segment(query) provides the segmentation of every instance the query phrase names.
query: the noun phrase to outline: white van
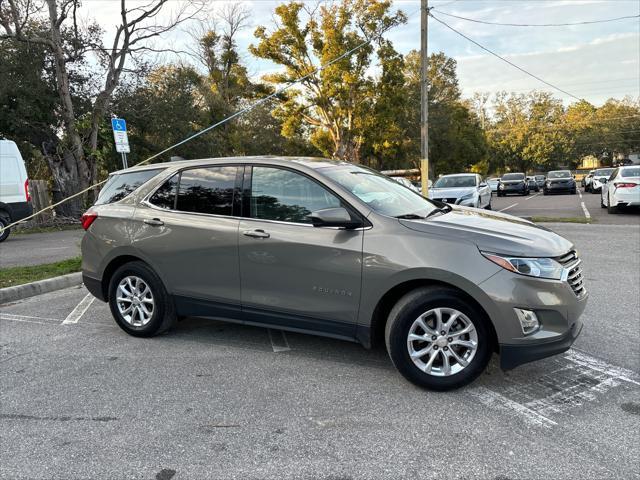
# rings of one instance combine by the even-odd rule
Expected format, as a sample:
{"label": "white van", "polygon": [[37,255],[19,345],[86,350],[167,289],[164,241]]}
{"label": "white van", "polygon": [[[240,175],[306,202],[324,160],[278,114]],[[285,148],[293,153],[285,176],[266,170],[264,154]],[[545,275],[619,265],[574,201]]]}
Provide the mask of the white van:
{"label": "white van", "polygon": [[[0,139],[0,228],[4,228],[5,226],[29,216],[33,212],[28,186],[28,179],[26,170],[23,159],[17,146],[13,141]],[[9,236],[10,230],[5,228],[0,234],[0,242],[4,241]]]}

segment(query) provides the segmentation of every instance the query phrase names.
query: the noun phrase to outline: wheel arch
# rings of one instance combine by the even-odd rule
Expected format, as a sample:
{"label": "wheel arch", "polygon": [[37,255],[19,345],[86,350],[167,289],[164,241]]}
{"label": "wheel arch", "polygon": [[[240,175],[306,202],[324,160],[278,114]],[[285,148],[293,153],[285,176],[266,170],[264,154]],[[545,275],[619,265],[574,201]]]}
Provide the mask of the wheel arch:
{"label": "wheel arch", "polygon": [[154,271],[155,271],[151,265],[143,259],[137,256],[129,254],[122,254],[124,255],[117,256],[110,260],[104,269],[102,276],[101,287],[103,298],[108,299],[108,292],[111,279],[116,270],[127,263],[136,262],[144,263],[147,267]]}
{"label": "wheel arch", "polygon": [[491,333],[493,345],[497,352],[499,346],[498,339],[494,324],[487,310],[471,295],[460,287],[444,281],[425,278],[420,279],[413,279],[402,282],[389,289],[380,299],[374,308],[369,328],[358,328],[358,339],[366,348],[371,348],[384,343],[384,333],[389,314],[394,305],[407,293],[421,287],[439,286],[449,288],[459,293],[472,305],[479,311],[487,323]]}

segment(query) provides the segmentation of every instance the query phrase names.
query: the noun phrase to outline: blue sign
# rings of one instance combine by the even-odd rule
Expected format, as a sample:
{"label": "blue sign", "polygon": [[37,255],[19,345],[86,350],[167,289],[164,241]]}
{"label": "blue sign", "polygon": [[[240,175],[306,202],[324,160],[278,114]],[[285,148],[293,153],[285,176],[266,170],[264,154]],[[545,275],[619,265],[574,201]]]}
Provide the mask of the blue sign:
{"label": "blue sign", "polygon": [[126,123],[125,119],[118,118],[114,118],[112,119],[111,120],[112,128],[114,132],[119,132],[117,131],[126,132],[127,130]]}

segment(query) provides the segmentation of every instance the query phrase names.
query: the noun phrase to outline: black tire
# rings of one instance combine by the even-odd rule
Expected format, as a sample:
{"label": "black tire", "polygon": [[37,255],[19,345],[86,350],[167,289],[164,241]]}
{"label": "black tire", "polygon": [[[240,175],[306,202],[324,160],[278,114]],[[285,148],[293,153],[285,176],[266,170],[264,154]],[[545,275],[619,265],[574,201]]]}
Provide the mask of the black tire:
{"label": "black tire", "polygon": [[543,191],[543,196],[549,195],[548,194],[548,192],[545,188]]}
{"label": "black tire", "polygon": [[[170,329],[176,322],[177,318],[173,301],[167,292],[161,280],[151,268],[143,262],[136,261],[125,264],[117,269],[111,278],[109,285],[109,295],[108,300],[111,312],[116,322],[124,331],[133,336],[140,337],[151,337],[162,333]],[[154,306],[151,318],[145,326],[134,326],[126,321],[119,311],[116,298],[118,286],[121,280],[128,276],[135,276],[143,280],[151,291],[154,302]]]}
{"label": "black tire", "polygon": [[619,212],[619,208],[616,206],[612,206],[611,203],[611,199],[609,195],[608,197],[608,201],[607,210],[608,214],[616,214]]}
{"label": "black tire", "polygon": [[492,203],[490,198],[489,204],[484,208],[487,210],[492,210]]}
{"label": "black tire", "polygon": [[572,189],[574,190],[571,190],[571,194],[573,195],[577,194],[577,190],[576,189]]}
{"label": "black tire", "polygon": [[[6,240],[9,236],[12,230],[8,229],[4,229],[0,234],[0,243]],[[9,218],[4,216],[0,216],[0,228],[3,228],[11,223]]]}
{"label": "black tire", "polygon": [[[438,391],[444,391],[459,388],[470,383],[482,373],[487,366],[493,351],[492,338],[488,321],[482,313],[478,312],[478,308],[470,304],[460,292],[450,288],[437,286],[419,288],[408,293],[400,299],[391,311],[388,318],[385,330],[385,338],[387,350],[394,365],[406,379],[418,386]],[[435,376],[426,373],[413,363],[407,347],[407,339],[412,325],[419,316],[436,307],[454,309],[464,314],[471,322],[475,328],[478,346],[475,355],[467,366],[457,373],[447,376]]]}

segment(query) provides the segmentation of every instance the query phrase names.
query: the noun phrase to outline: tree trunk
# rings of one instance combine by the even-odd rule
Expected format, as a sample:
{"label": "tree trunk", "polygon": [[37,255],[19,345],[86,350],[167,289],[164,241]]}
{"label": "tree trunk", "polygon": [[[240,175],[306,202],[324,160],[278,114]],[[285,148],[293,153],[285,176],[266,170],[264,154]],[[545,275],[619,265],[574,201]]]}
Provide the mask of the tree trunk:
{"label": "tree trunk", "polygon": [[[57,152],[55,146],[49,145],[43,145],[43,150],[45,158],[51,170],[55,186],[53,200],[56,203],[78,192],[83,189],[82,184],[73,152],[66,150],[61,153]],[[86,199],[86,195],[81,195],[73,199],[67,201],[56,208],[56,213],[61,216],[72,218],[79,218],[85,210]]]}

